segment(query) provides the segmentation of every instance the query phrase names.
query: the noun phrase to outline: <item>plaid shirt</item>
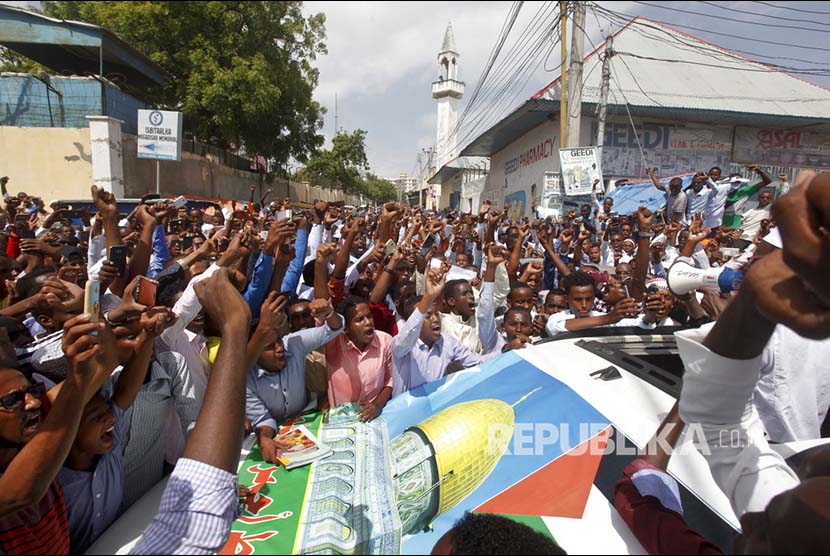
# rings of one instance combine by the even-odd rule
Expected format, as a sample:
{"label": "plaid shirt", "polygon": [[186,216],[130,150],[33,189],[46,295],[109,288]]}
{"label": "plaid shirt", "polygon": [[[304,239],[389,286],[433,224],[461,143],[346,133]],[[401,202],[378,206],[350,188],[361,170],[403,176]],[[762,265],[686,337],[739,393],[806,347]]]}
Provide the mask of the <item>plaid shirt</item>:
{"label": "plaid shirt", "polygon": [[237,485],[238,477],[228,472],[195,460],[181,458],[173,471],[162,498],[159,512],[129,554],[214,554],[223,548],[229,537],[232,525],[239,514]]}

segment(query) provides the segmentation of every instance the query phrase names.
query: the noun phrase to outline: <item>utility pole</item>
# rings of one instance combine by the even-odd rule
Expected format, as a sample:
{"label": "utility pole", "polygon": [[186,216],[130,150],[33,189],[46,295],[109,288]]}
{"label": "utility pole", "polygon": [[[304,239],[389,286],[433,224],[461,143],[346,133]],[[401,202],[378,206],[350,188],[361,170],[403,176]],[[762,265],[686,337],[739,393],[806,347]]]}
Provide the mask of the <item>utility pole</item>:
{"label": "utility pole", "polygon": [[559,1],[560,17],[561,47],[561,63],[560,94],[560,148],[565,148],[568,146],[567,141],[567,131],[568,119],[566,79],[567,73],[566,63],[567,57],[567,1]]}
{"label": "utility pole", "polygon": [[574,11],[572,19],[572,35],[568,98],[571,107],[567,114],[568,118],[566,146],[571,147],[580,147],[581,115],[581,100],[583,84],[583,65],[585,34],[585,25],[586,7],[584,1],[575,1],[574,6]]}
{"label": "utility pole", "polygon": [[598,121],[597,137],[596,141],[597,149],[597,156],[601,169],[603,158],[603,149],[605,134],[605,127],[607,104],[611,70],[610,67],[611,58],[614,54],[613,47],[613,35],[609,34],[605,43],[605,47],[602,59],[602,66],[600,100],[597,107]]}

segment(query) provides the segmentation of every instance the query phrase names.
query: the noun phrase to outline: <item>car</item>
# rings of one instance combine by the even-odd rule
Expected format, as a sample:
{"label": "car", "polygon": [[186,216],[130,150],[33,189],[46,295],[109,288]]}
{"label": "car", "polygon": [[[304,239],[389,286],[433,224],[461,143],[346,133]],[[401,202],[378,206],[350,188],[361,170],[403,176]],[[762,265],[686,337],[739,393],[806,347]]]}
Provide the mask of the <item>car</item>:
{"label": "car", "polygon": [[[397,506],[402,517],[408,507],[426,513],[427,529],[416,528],[384,547],[391,553],[411,554],[428,553],[439,537],[466,511],[521,515],[521,519],[549,532],[568,553],[617,554],[642,554],[646,553],[613,507],[613,492],[625,466],[645,447],[681,393],[684,372],[674,335],[682,327],[645,330],[638,328],[606,328],[563,334],[520,350],[505,353],[479,367],[463,370],[392,399],[383,411],[384,438],[391,439],[393,466],[406,459],[406,484],[411,497]],[[387,453],[386,445],[356,452],[348,436],[364,425],[345,425],[330,413],[323,420],[321,441],[341,443],[344,447],[331,458],[332,477],[322,471],[304,492],[327,491],[325,500],[303,499],[302,512],[311,529],[282,522],[267,526],[266,531],[278,530],[280,542],[297,538],[296,551],[315,548],[304,543],[309,533],[326,532],[330,524],[362,523],[372,512],[344,503],[338,498],[382,484],[383,467],[375,467],[369,484],[340,480],[361,461],[345,464],[340,455]],[[667,470],[678,482],[685,518],[690,527],[728,554],[740,525],[726,496],[714,482],[705,459],[694,447],[694,427],[687,427]],[[89,554],[127,553],[157,511],[164,486],[162,481],[115,522],[90,549]],[[492,413],[511,420],[508,452],[477,454],[474,426],[480,421],[493,426]],[[598,427],[587,434],[591,441],[601,439],[600,450],[580,450],[588,441],[560,447],[539,459],[540,439],[545,450],[552,444],[550,425],[559,425],[560,445],[566,437],[562,420]],[[280,502],[275,510],[248,514],[249,523],[278,519],[290,500],[274,495],[298,474],[279,469],[259,492]],[[250,480],[252,470],[261,472],[260,463],[248,460],[254,437],[247,438],[240,459],[240,481]],[[272,553],[274,549],[264,532],[259,542],[225,547],[226,554],[254,547],[256,552]],[[819,441],[775,446],[786,457],[794,457]],[[257,539],[254,526],[234,524],[235,538]],[[403,434],[414,444],[399,457],[395,451]],[[432,453],[436,473],[429,479],[429,467],[420,467]],[[330,423],[335,437],[325,438]],[[494,437],[484,434],[485,446]],[[454,494],[451,503],[446,503],[448,493]],[[456,412],[447,420],[445,411]],[[423,469],[416,477],[408,473]],[[331,507],[346,510],[332,513]]]}

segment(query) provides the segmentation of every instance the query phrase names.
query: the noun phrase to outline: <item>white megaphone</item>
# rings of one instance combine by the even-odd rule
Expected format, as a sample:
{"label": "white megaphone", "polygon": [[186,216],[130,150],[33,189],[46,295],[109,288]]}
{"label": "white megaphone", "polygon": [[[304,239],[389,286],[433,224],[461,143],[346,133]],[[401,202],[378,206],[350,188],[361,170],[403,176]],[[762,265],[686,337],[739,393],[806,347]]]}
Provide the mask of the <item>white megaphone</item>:
{"label": "white megaphone", "polygon": [[669,288],[674,295],[684,295],[691,291],[706,287],[718,287],[722,293],[728,293],[738,289],[743,278],[743,274],[728,267],[712,268],[704,270],[696,268],[684,261],[676,261],[669,270],[667,280]]}

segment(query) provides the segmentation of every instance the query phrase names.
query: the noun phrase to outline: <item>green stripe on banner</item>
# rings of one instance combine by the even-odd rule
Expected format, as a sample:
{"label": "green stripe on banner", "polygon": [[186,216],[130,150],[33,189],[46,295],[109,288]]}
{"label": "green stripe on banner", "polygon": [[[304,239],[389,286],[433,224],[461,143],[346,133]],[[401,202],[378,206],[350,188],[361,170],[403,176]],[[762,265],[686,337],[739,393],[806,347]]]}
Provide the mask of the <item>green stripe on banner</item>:
{"label": "green stripe on banner", "polygon": [[549,538],[558,545],[557,541],[545,523],[542,517],[521,515],[505,514],[498,514],[504,517],[527,526],[541,534]]}
{"label": "green stripe on banner", "polygon": [[[228,542],[219,554],[237,555],[258,554],[290,554],[295,552],[295,542],[302,516],[311,469],[311,464],[290,471],[264,461],[258,443],[252,449],[239,471],[239,482],[257,493],[248,497],[242,504],[242,516],[234,522]],[[282,423],[281,427],[304,424],[314,435],[319,435],[322,423],[322,412],[315,412]]]}

